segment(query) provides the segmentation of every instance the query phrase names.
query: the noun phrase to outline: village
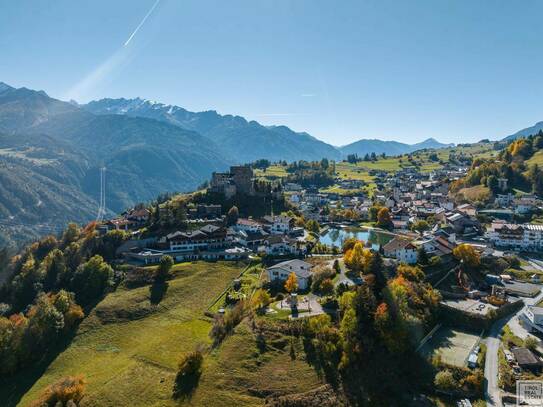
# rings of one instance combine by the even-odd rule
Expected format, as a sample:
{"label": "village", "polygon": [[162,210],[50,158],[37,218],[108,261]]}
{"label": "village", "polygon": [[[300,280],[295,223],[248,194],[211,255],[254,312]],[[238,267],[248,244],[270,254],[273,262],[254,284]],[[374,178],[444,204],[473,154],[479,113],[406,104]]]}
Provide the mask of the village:
{"label": "village", "polygon": [[[336,175],[333,189],[299,183],[273,176],[267,179],[248,165],[231,167],[229,172],[213,173],[204,195],[215,199],[196,199],[186,204],[180,228],[156,235],[144,232],[154,218],[174,217],[165,204],[152,207],[139,206],[99,225],[100,232],[119,230],[132,234],[117,250],[118,262],[144,267],[159,264],[165,255],[177,263],[196,261],[241,261],[260,265],[260,271],[242,284],[243,276],[231,282],[230,287],[209,309],[214,313],[223,313],[241,298],[262,297],[262,313],[273,318],[299,319],[337,311],[337,301],[342,292],[367,283],[367,275],[346,260],[355,242],[361,242],[364,252],[379,253],[388,280],[396,275],[398,267],[405,265],[423,270],[424,280],[440,293],[440,320],[420,341],[419,352],[432,360],[438,358],[443,367],[476,370],[487,379],[489,394],[511,397],[513,379],[534,377],[541,374],[543,348],[539,335],[543,335],[543,312],[541,286],[543,274],[543,224],[531,223],[530,218],[542,212],[542,200],[534,194],[514,194],[505,179],[498,179],[498,192],[491,203],[471,202],[449,194],[451,182],[466,176],[469,168],[461,163],[426,172],[409,167],[395,171],[371,170],[372,190],[367,189],[368,181]],[[226,204],[237,200],[242,199],[262,199],[264,207],[258,215]],[[441,392],[457,398],[466,406],[475,391],[455,388],[450,384],[441,384]]]}

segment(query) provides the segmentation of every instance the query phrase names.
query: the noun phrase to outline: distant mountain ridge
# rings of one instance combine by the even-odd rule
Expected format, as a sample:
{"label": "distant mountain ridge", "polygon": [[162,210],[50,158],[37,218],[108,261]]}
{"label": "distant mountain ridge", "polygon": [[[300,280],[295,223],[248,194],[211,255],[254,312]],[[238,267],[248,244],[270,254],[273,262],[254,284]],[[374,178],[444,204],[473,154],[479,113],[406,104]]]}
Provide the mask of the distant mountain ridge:
{"label": "distant mountain ridge", "polygon": [[384,153],[389,156],[405,154],[424,149],[435,149],[453,146],[455,144],[447,144],[441,143],[432,138],[430,138],[422,142],[410,145],[408,144],[395,141],[386,141],[375,139],[363,139],[339,148],[344,155],[353,154],[360,156],[373,153],[378,154]]}
{"label": "distant mountain ridge", "polygon": [[220,152],[234,162],[243,163],[251,162],[263,158],[274,161],[283,160],[289,161],[302,160],[319,160],[324,157],[332,159],[339,159],[341,155],[336,148],[313,137],[306,133],[297,133],[285,126],[264,126],[255,121],[248,121],[241,116],[221,115],[215,111],[191,112],[179,106],[167,105],[143,99],[103,99],[85,104],[83,108],[95,114],[117,114],[135,117],[145,117],[168,123],[189,130],[195,131],[216,144]]}
{"label": "distant mountain ridge", "polygon": [[[161,193],[194,190],[215,171],[225,170],[232,163],[222,155],[216,145],[195,132],[186,130],[177,126],[151,119],[118,115],[95,115],[75,105],[51,98],[44,92],[22,88],[18,89],[2,84],[0,88],[0,217],[0,241],[22,237],[32,238],[37,233],[49,232],[69,221],[87,222],[96,216],[100,191],[99,168],[106,167],[106,202],[111,214],[121,211],[139,202],[155,199]],[[33,223],[39,230],[30,230]]]}
{"label": "distant mountain ridge", "polygon": [[58,100],[48,96],[46,92],[14,87],[0,82],[0,247],[3,239],[31,238],[72,221],[83,223],[95,218],[100,194],[99,169],[106,166],[106,203],[110,214],[121,211],[139,202],[152,200],[162,193],[194,190],[215,171],[224,171],[229,165],[246,163],[263,158],[273,161],[318,160],[325,158],[338,160],[353,151],[360,155],[365,151],[378,153],[399,154],[416,149],[444,146],[432,139],[412,146],[402,143],[373,140],[361,140],[348,146],[336,147],[319,140],[305,132],[296,132],[285,126],[265,126],[240,116],[222,115],[214,111],[194,113],[178,106],[166,105],[141,99],[104,99],[84,105]]}
{"label": "distant mountain ridge", "polygon": [[241,116],[221,115],[215,111],[191,112],[179,106],[168,105],[139,98],[131,99],[113,99],[105,98],[82,106],[94,114],[118,114],[136,117],[146,117],[166,122],[190,130],[194,130],[218,144],[222,152],[228,156],[233,156],[241,162],[250,162],[264,157],[273,161],[281,160],[292,161],[303,159],[308,160],[318,160],[324,157],[335,160],[340,159],[351,153],[364,154],[374,152],[378,154],[398,155],[426,148],[440,148],[450,146],[431,139],[412,145],[393,141],[371,140],[364,139],[342,147],[336,147],[321,141],[305,132],[295,132],[285,126],[264,126],[255,121],[248,121]]}
{"label": "distant mountain ridge", "polygon": [[525,137],[536,134],[540,131],[543,131],[543,121],[541,121],[530,127],[525,128],[517,132],[502,139],[502,141],[511,141],[521,137]]}

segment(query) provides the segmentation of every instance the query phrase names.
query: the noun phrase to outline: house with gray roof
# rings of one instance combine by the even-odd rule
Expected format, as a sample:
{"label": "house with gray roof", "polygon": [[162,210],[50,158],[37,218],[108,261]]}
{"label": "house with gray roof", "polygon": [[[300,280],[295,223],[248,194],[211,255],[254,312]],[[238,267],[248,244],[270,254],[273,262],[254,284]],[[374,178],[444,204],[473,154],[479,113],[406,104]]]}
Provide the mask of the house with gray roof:
{"label": "house with gray roof", "polygon": [[299,290],[304,290],[308,288],[310,279],[312,274],[311,270],[313,265],[302,260],[296,259],[282,262],[267,268],[268,277],[271,282],[276,281],[285,281],[291,273],[295,273],[298,281]]}

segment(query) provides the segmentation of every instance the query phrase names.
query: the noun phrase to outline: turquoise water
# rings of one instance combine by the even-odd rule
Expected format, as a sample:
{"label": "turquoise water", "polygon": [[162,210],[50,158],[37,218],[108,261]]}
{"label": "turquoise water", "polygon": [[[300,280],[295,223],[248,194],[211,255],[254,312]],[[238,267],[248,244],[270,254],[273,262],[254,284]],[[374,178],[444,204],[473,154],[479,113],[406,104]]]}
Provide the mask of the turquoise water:
{"label": "turquoise water", "polygon": [[371,229],[357,228],[332,228],[319,238],[320,242],[329,245],[334,245],[338,247],[342,246],[344,240],[352,237],[365,242],[369,242],[372,244],[372,248],[376,249],[392,240],[394,236],[390,234],[377,231]]}

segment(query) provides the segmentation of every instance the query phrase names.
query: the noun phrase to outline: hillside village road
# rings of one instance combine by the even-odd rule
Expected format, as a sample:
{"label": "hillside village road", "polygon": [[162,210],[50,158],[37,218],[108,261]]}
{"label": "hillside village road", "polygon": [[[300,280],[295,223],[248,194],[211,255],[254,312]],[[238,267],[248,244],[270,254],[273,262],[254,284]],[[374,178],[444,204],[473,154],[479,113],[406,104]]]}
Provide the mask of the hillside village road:
{"label": "hillside village road", "polygon": [[485,380],[485,398],[488,406],[502,407],[501,396],[501,391],[498,385],[498,374],[499,370],[498,355],[498,351],[501,343],[500,334],[503,327],[508,323],[512,329],[518,328],[516,325],[518,318],[528,306],[538,304],[543,298],[543,291],[534,298],[524,298],[523,300],[525,305],[517,313],[497,321],[492,325],[487,338],[487,349],[484,374]]}

